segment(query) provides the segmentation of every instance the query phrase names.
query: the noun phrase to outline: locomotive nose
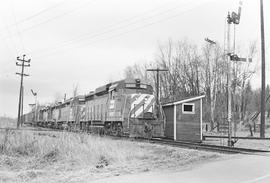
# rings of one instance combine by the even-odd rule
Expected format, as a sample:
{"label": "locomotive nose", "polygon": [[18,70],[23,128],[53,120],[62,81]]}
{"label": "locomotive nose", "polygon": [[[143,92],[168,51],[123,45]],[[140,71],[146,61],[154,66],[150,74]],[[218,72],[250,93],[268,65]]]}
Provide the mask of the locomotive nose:
{"label": "locomotive nose", "polygon": [[146,94],[137,94],[139,95],[134,95],[132,96],[132,100],[130,112],[130,117],[134,118],[138,118],[143,117],[143,114],[148,112],[149,113],[153,113],[154,104],[155,100],[154,99],[154,95]]}

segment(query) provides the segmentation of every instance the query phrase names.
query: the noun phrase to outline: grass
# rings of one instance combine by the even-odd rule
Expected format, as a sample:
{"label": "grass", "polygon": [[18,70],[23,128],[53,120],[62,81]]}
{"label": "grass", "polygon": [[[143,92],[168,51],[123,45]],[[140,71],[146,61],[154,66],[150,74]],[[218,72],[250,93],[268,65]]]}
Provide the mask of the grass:
{"label": "grass", "polygon": [[222,156],[216,153],[203,152],[192,150],[133,141],[129,140],[114,140],[110,138],[83,134],[78,134],[63,132],[44,132],[22,131],[2,130],[0,133],[0,182],[83,182],[86,180],[91,180],[111,176],[116,176],[124,174],[151,171],[176,169],[180,170],[208,160],[214,160]]}
{"label": "grass", "polygon": [[11,156],[29,156],[34,157],[37,159],[43,159],[48,162],[56,160],[65,160],[79,162],[80,164],[91,165],[95,165],[101,161],[105,161],[109,163],[120,163],[143,155],[143,151],[136,151],[132,144],[126,141],[116,141],[106,138],[95,136],[91,136],[83,134],[74,134],[65,132],[61,133],[40,132],[35,134],[30,132],[17,132],[9,130],[6,130],[4,135],[1,135],[0,141],[2,142],[0,147],[1,153]]}

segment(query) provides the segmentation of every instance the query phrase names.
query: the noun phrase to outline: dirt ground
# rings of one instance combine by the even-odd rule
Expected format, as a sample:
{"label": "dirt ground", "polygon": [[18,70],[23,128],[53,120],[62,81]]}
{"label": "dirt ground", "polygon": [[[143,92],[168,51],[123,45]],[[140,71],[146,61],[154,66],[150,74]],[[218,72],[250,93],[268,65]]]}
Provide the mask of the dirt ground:
{"label": "dirt ground", "polygon": [[161,172],[150,172],[130,175],[126,175],[118,177],[113,177],[97,180],[93,183],[157,183],[216,183],[270,183],[270,176],[269,172],[270,166],[270,156],[265,155],[245,155],[241,154],[222,161],[218,161],[205,164],[187,171]]}

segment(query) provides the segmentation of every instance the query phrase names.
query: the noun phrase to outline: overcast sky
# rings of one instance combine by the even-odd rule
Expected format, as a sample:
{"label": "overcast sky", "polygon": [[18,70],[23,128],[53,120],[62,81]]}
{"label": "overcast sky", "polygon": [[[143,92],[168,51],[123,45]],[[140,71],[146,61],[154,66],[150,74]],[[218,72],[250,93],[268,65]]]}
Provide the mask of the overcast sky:
{"label": "overcast sky", "polygon": [[[29,89],[37,90],[39,103],[52,102],[56,96],[63,96],[65,92],[71,98],[73,86],[79,84],[79,93],[84,94],[109,81],[123,79],[123,71],[126,67],[135,63],[144,63],[154,60],[158,45],[165,43],[168,39],[177,40],[187,39],[191,42],[200,46],[204,44],[204,38],[208,37],[222,44],[224,39],[224,23],[228,11],[237,11],[239,0],[125,0],[22,0],[0,0],[0,69],[0,115],[6,115],[16,117],[17,113],[19,88],[19,76],[14,73],[20,71],[16,64],[16,57],[26,54],[26,58],[31,58],[31,68],[26,68],[26,72],[31,76],[24,79],[25,93],[24,104],[27,112],[29,103],[34,103],[34,98]],[[259,0],[243,0],[241,23],[237,27],[236,41],[238,46],[245,47],[251,41],[257,40],[260,46],[260,33]],[[269,62],[270,32],[270,1],[264,0],[265,20],[267,83],[270,83],[269,75],[270,67]],[[257,72],[252,79],[252,87],[260,87],[260,62],[255,62],[254,66]]]}

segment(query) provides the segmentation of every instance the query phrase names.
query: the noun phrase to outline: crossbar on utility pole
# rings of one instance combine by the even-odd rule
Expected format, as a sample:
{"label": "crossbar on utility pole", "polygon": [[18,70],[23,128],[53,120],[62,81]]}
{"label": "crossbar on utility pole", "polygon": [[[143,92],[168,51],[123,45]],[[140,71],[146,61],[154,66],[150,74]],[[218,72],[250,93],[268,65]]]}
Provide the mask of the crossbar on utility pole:
{"label": "crossbar on utility pole", "polygon": [[156,72],[157,81],[156,84],[156,96],[157,112],[157,118],[159,118],[160,106],[159,100],[160,101],[159,97],[160,99],[159,94],[159,87],[160,89],[159,84],[159,77],[160,71],[168,71],[168,69],[163,69],[158,68],[154,69],[148,69],[145,71],[151,71]]}
{"label": "crossbar on utility pole", "polygon": [[16,65],[21,67],[21,73],[17,73],[15,74],[20,75],[21,78],[20,83],[20,90],[19,97],[18,112],[17,123],[17,127],[18,129],[22,121],[23,109],[23,77],[28,76],[29,76],[28,74],[24,74],[24,68],[26,67],[30,67],[30,64],[25,65],[25,61],[26,63],[30,63],[31,59],[25,60],[25,56],[27,55],[23,55],[23,58],[17,57],[17,61],[21,62],[21,64],[17,62],[16,61]]}
{"label": "crossbar on utility pole", "polygon": [[261,28],[261,50],[262,68],[261,75],[262,79],[261,80],[261,89],[262,87],[261,96],[261,118],[260,133],[260,137],[263,138],[265,137],[265,46],[264,29],[264,23],[263,6],[263,0],[260,0],[260,10]]}

